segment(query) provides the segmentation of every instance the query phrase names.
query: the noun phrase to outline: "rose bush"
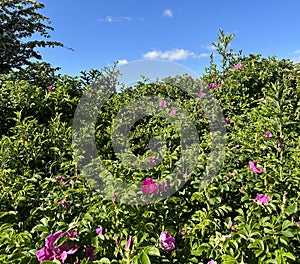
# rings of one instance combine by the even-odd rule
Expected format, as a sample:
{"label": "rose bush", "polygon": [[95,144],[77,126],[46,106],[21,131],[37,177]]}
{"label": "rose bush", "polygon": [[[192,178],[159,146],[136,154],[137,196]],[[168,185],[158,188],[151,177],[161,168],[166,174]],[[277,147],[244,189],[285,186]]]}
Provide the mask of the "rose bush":
{"label": "rose bush", "polygon": [[[116,178],[139,185],[144,195],[158,195],[171,186],[173,182],[163,181],[175,167],[181,153],[180,136],[171,122],[158,116],[148,116],[136,122],[130,130],[129,139],[131,151],[137,156],[146,158],[151,168],[147,171],[135,169],[120,162],[112,149],[111,126],[119,111],[133,99],[148,95],[155,95],[160,97],[157,107],[168,111],[168,115],[175,116],[179,113],[168,107],[171,99],[187,110],[198,131],[200,142],[199,164],[183,188],[171,196],[155,203],[137,206],[118,203],[118,197],[104,198],[100,190],[94,190],[88,180],[84,178],[79,169],[72,144],[72,121],[76,107],[84,90],[97,79],[113,79],[117,76],[114,69],[93,70],[76,77],[56,75],[56,69],[47,64],[37,64],[25,70],[0,76],[0,109],[1,113],[0,172],[2,190],[0,196],[0,263],[9,263],[206,263],[298,263],[300,257],[299,196],[300,172],[299,135],[300,67],[287,60],[278,60],[257,55],[242,56],[227,49],[232,36],[225,36],[222,31],[216,44],[217,52],[223,57],[220,69],[213,61],[202,78],[220,102],[224,116],[224,125],[227,129],[226,138],[225,160],[213,181],[203,190],[199,188],[208,159],[212,140],[209,128],[210,113],[205,112],[203,105],[207,96],[200,88],[198,98],[193,98],[180,88],[200,85],[200,80],[194,80],[187,76],[168,78],[155,83],[144,80],[113,95],[101,109],[96,125],[96,141],[98,153],[107,168]],[[166,143],[161,156],[154,156],[148,145],[154,137],[161,137]]]}

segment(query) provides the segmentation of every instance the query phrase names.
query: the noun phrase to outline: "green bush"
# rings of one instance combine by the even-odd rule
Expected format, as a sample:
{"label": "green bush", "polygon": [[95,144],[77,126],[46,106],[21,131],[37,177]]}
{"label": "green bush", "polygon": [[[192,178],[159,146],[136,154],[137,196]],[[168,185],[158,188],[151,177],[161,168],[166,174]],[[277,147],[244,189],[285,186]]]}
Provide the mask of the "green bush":
{"label": "green bush", "polygon": [[[79,168],[72,143],[72,121],[82,93],[96,80],[116,79],[117,74],[114,69],[94,70],[82,73],[80,77],[61,76],[48,64],[36,64],[31,68],[1,76],[0,105],[1,116],[0,171],[2,191],[0,195],[0,263],[39,263],[36,255],[51,239],[55,240],[50,256],[55,250],[57,259],[42,263],[62,263],[62,253],[67,252],[65,263],[191,263],[298,263],[300,239],[299,191],[300,171],[299,136],[300,82],[299,67],[287,60],[265,59],[258,55],[243,56],[227,50],[228,44],[232,38],[221,33],[216,49],[223,57],[223,64],[221,69],[212,61],[207,73],[199,80],[194,80],[187,76],[168,78],[155,83],[144,80],[113,95],[100,110],[95,128],[97,151],[107,168],[115,178],[139,185],[147,178],[162,179],[170,174],[181,155],[180,136],[171,122],[158,116],[148,116],[136,122],[130,130],[129,139],[131,151],[138,157],[151,158],[152,153],[147,147],[151,138],[162,137],[166,143],[166,150],[160,164],[147,171],[134,169],[121,163],[112,147],[111,128],[120,110],[133,100],[148,95],[176,102],[188,112],[198,131],[200,143],[199,165],[184,186],[172,196],[152,204],[136,206],[124,204],[103,196],[100,190],[94,190],[88,180],[83,177]],[[204,190],[199,188],[210,154],[210,149],[213,138],[209,128],[210,117],[203,106],[204,98],[192,98],[181,87],[200,86],[202,80],[209,84],[214,95],[219,101],[223,111],[226,128],[226,145],[224,162],[215,178]],[[166,231],[173,237],[164,244],[160,241],[160,234]]]}

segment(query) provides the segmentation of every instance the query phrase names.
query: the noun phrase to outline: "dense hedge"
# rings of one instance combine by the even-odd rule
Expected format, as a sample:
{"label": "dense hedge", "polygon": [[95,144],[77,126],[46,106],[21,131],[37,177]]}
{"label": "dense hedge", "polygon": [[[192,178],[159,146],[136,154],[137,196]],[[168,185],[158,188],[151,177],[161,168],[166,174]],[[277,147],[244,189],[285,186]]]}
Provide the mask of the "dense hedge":
{"label": "dense hedge", "polygon": [[180,137],[170,122],[157,116],[142,119],[132,127],[130,135],[131,149],[136,155],[151,158],[147,145],[152,137],[163,136],[167,149],[160,164],[156,164],[147,172],[135,170],[120,163],[111,146],[111,125],[118,112],[133,99],[148,95],[155,95],[174,100],[188,111],[198,130],[200,142],[199,166],[185,186],[172,196],[153,204],[137,206],[121,204],[112,199],[103,198],[99,190],[94,190],[78,169],[72,146],[72,119],[83,91],[95,80],[103,78],[114,78],[116,74],[113,69],[85,72],[79,77],[74,77],[56,74],[56,69],[45,63],[37,64],[23,71],[0,76],[0,110],[1,114],[0,173],[2,190],[0,196],[0,263],[39,263],[38,258],[53,260],[46,263],[179,263],[298,263],[300,258],[299,185],[300,181],[299,124],[300,71],[298,66],[287,60],[277,60],[273,58],[262,58],[258,55],[240,56],[230,56],[225,54],[230,60],[225,61],[223,69],[219,70],[213,65],[203,79],[210,87],[222,107],[227,131],[226,140],[225,158],[219,173],[205,190],[200,190],[199,186],[210,152],[211,135],[209,129],[209,113],[205,113],[200,104],[206,95],[200,90],[198,99],[188,96],[180,87],[199,84],[200,80],[194,80],[187,76],[166,79],[156,83],[141,81],[137,85],[114,94],[101,110],[96,126],[96,141],[98,152],[113,176],[141,185],[146,178],[161,179],[175,167],[180,154]]}

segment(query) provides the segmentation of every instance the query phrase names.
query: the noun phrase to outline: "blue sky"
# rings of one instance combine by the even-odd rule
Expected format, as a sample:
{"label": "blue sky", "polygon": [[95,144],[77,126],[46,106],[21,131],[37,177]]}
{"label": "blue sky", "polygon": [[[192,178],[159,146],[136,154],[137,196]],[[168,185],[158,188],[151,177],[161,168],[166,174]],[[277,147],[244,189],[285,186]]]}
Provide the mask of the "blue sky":
{"label": "blue sky", "polygon": [[209,54],[214,51],[211,48],[211,42],[216,42],[220,27],[226,32],[236,34],[231,46],[237,51],[242,50],[245,55],[250,53],[261,54],[265,57],[269,55],[275,55],[278,59],[285,58],[300,61],[300,0],[294,0],[281,1],[275,0],[251,0],[232,1],[216,0],[212,1],[192,0],[183,1],[175,0],[155,0],[149,1],[132,0],[43,0],[45,8],[39,11],[52,21],[51,26],[56,29],[51,33],[52,40],[57,40],[74,49],[74,52],[61,47],[40,49],[44,61],[50,62],[54,66],[61,67],[61,74],[78,75],[83,70],[100,69],[106,66],[111,66],[117,60],[123,63],[145,59],[161,59],[173,61],[187,67],[201,75],[209,64]]}

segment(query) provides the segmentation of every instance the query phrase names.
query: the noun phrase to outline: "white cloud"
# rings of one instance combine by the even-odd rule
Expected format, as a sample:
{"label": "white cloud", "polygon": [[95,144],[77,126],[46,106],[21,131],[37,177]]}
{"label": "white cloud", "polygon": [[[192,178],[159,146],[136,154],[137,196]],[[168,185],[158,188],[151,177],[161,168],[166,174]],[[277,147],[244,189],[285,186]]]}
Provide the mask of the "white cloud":
{"label": "white cloud", "polygon": [[292,53],[296,54],[299,54],[300,52],[300,48],[299,50],[296,50]]}
{"label": "white cloud", "polygon": [[144,54],[143,53],[143,58],[146,59],[163,59],[173,61],[182,60],[186,59],[190,57],[195,58],[202,58],[210,56],[208,55],[210,54],[206,53],[197,54],[191,51],[183,49],[172,49],[174,50],[170,50],[164,51],[156,50],[150,51]]}
{"label": "white cloud", "polygon": [[205,50],[212,51],[216,50],[216,47],[212,45],[208,45],[206,46],[202,46]]}
{"label": "white cloud", "polygon": [[163,13],[163,16],[166,17],[172,18],[173,16],[173,12],[169,9],[165,9]]}
{"label": "white cloud", "polygon": [[121,65],[119,66],[123,65],[128,64],[128,61],[125,59],[120,59],[122,60],[118,60],[118,65]]}
{"label": "white cloud", "polygon": [[132,21],[132,17],[126,16],[118,16],[120,17],[112,16],[107,16],[104,18],[100,19],[100,21],[105,22],[111,23],[116,22],[125,22],[123,21],[127,22],[125,21],[129,22]]}

